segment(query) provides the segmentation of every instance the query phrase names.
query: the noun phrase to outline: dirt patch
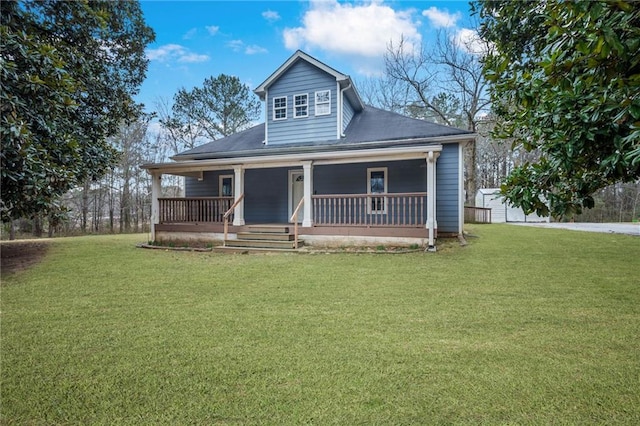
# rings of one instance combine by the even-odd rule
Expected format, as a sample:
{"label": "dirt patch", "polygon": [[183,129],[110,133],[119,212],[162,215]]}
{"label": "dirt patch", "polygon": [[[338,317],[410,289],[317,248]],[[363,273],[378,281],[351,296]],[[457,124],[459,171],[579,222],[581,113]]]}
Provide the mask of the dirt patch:
{"label": "dirt patch", "polygon": [[10,274],[24,270],[40,262],[45,255],[49,247],[49,242],[42,240],[27,240],[23,241],[10,241],[0,243],[0,274],[3,278]]}

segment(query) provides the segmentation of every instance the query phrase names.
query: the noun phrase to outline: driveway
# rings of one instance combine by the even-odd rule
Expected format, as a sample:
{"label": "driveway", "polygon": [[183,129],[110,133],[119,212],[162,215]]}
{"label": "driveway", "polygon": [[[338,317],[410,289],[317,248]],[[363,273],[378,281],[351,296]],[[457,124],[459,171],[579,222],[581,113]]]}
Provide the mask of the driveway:
{"label": "driveway", "polygon": [[567,229],[571,230],[593,232],[610,233],[625,234],[629,235],[640,236],[640,223],[561,223],[555,222],[551,223],[521,222],[509,222],[509,224],[523,226],[529,226],[545,228]]}

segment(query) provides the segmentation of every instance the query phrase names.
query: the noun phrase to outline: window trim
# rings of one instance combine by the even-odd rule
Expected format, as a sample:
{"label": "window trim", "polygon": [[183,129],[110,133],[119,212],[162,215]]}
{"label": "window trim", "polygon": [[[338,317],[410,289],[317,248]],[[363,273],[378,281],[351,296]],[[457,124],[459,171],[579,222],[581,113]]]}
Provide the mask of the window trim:
{"label": "window trim", "polygon": [[[320,90],[315,92],[314,100],[315,104],[315,115],[318,116],[331,115],[331,90]],[[318,94],[328,93],[328,100],[326,101],[318,102]],[[324,112],[318,112],[318,106],[326,106],[328,111]]]}
{"label": "window trim", "polygon": [[[388,194],[388,167],[377,167],[375,168],[367,168],[367,195],[378,194]],[[371,174],[374,172],[384,172],[384,188],[382,193],[373,193],[371,190]],[[374,209],[372,203],[373,205],[373,198],[370,198],[370,202],[367,203],[367,208],[368,214],[386,214],[387,198],[383,196],[382,203],[382,209]]]}
{"label": "window trim", "polygon": [[228,179],[229,177],[231,180],[231,193],[230,197],[234,197],[234,175],[232,174],[226,174],[224,175],[219,175],[219,191],[218,193],[220,197],[224,197],[223,192],[223,185],[224,179]]}
{"label": "window trim", "polygon": [[[288,118],[287,115],[287,111],[288,97],[286,96],[277,96],[279,97],[274,97],[272,102],[273,106],[272,116],[274,121],[286,120]],[[284,99],[284,106],[276,107],[276,102],[277,100],[281,100]],[[284,110],[284,117],[277,117],[276,115],[277,111],[281,111]]]}
{"label": "window trim", "polygon": [[[301,94],[297,94],[293,95],[293,110],[294,118],[305,118],[309,117],[309,94],[307,93],[299,93]],[[304,105],[297,105],[296,102],[296,98],[298,97],[302,97],[303,95],[306,99],[306,101]],[[304,106],[305,108],[305,115],[298,115],[297,107],[298,108]]]}

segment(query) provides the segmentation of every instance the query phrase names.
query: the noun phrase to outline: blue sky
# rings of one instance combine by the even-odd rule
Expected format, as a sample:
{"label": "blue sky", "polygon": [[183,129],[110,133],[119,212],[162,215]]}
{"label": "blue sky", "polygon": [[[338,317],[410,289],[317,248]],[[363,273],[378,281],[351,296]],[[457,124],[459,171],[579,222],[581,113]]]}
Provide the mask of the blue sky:
{"label": "blue sky", "polygon": [[471,36],[472,20],[468,1],[364,1],[352,2],[328,0],[315,1],[177,1],[142,0],[141,4],[146,22],[156,31],[156,41],[147,47],[146,54],[150,61],[145,81],[136,100],[145,104],[149,112],[160,97],[170,102],[179,88],[201,86],[205,78],[222,74],[237,76],[252,89],[261,83],[299,48],[337,70],[350,76],[356,80],[371,76],[381,75],[384,69],[382,58],[389,40],[398,40],[401,35],[412,45],[429,44],[439,30],[446,30],[454,37],[464,40]]}

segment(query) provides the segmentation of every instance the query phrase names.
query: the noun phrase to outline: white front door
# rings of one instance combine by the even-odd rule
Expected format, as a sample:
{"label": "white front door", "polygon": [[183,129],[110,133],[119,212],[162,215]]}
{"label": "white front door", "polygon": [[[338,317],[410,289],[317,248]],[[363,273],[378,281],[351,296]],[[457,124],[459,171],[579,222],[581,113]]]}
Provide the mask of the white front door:
{"label": "white front door", "polygon": [[[289,171],[290,180],[289,195],[290,204],[289,202],[289,219],[292,216],[301,199],[304,197],[304,172],[301,170]],[[298,223],[302,223],[304,216],[304,210],[305,209],[301,208],[298,213]]]}

